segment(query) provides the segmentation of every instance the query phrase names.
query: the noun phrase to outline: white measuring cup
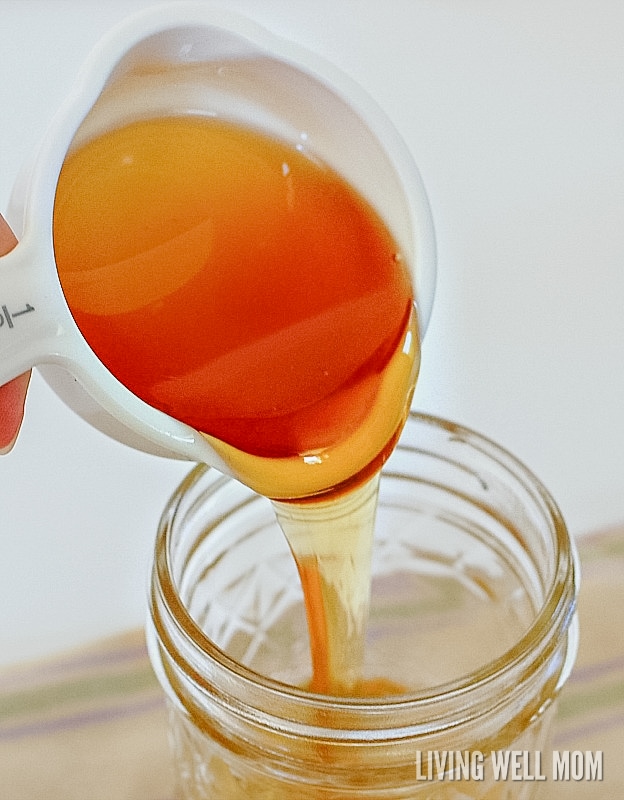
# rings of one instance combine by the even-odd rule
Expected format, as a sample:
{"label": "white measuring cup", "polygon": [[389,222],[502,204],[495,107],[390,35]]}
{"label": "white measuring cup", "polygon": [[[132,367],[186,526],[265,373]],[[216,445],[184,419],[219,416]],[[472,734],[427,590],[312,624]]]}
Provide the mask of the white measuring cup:
{"label": "white measuring cup", "polygon": [[73,90],[53,120],[32,163],[17,181],[6,216],[20,240],[14,250],[0,259],[0,385],[35,365],[61,399],[95,428],[128,445],[152,454],[203,462],[229,473],[228,466],[197,431],[145,403],[119,382],[98,359],[76,325],[64,297],[55,266],[52,225],[55,189],[67,151],[90,138],[139,118],[179,114],[204,114],[258,126],[296,146],[301,144],[331,165],[373,205],[391,230],[411,268],[422,336],[430,314],[435,282],[435,242],[429,206],[419,172],[405,144],[376,104],[352,81],[323,59],[273,34],[245,18],[203,3],[178,3],[151,8],[127,19],[100,42],[82,69]]}

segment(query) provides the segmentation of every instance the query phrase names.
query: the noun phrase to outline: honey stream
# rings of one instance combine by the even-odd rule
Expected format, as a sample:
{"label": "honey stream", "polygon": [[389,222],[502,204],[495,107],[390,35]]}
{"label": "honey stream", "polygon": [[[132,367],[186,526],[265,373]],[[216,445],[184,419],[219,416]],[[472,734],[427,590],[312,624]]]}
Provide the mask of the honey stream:
{"label": "honey stream", "polygon": [[53,236],[59,277],[73,318],[99,359],[124,385],[144,401],[204,433],[238,479],[274,501],[277,516],[296,560],[306,599],[315,691],[340,694],[359,692],[370,583],[370,563],[379,470],[393,448],[407,415],[419,364],[418,328],[409,273],[394,239],[372,207],[332,169],[309,153],[228,121],[187,115],[135,121],[71,149],[60,173],[54,207]]}

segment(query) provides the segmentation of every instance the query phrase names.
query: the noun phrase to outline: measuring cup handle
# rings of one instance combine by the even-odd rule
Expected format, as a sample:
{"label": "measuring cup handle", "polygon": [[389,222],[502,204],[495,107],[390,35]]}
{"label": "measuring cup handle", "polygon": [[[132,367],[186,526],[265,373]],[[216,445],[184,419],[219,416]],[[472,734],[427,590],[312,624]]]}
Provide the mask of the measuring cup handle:
{"label": "measuring cup handle", "polygon": [[34,237],[20,242],[8,253],[0,257],[0,386],[43,361],[59,361],[63,359],[65,327],[62,323],[62,317],[68,315],[54,266],[49,263],[50,256],[43,244]]}

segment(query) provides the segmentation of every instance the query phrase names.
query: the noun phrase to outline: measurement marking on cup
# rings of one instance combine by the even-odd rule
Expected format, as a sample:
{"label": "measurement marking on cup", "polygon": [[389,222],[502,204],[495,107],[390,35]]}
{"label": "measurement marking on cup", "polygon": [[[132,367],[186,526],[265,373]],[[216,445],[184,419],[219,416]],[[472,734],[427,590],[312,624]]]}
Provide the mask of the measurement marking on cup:
{"label": "measurement marking on cup", "polygon": [[0,314],[0,329],[6,324],[11,330],[14,326],[14,319],[32,311],[36,309],[29,303],[27,303],[24,309],[14,312],[10,312],[5,304],[1,306],[2,314]]}

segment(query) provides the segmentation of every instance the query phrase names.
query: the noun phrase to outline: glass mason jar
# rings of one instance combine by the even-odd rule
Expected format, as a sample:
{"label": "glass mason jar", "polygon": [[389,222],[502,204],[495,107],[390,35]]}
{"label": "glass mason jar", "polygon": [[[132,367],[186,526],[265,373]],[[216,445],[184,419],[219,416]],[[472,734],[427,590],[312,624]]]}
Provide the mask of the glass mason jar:
{"label": "glass mason jar", "polygon": [[[302,596],[296,568],[270,502],[210,468],[196,467],[171,498],[160,524],[152,580],[148,640],[153,664],[168,698],[171,734],[180,798],[222,800],[356,800],[438,800],[531,798],[546,784],[549,736],[558,695],[573,666],[577,644],[576,602],[578,579],[575,550],[556,505],[537,479],[506,451],[476,433],[433,417],[411,414],[397,448],[382,471],[373,555],[371,607],[363,677],[387,679],[404,687],[404,693],[380,698],[334,698],[308,692],[310,658]],[[496,775],[492,758],[512,749],[538,759],[538,775]]]}

